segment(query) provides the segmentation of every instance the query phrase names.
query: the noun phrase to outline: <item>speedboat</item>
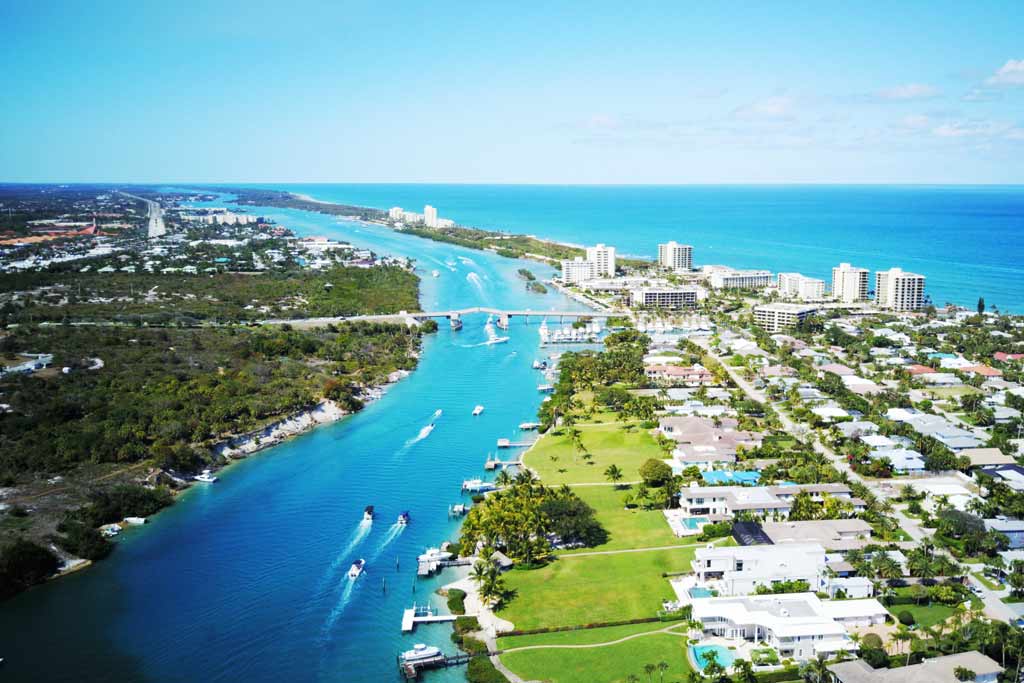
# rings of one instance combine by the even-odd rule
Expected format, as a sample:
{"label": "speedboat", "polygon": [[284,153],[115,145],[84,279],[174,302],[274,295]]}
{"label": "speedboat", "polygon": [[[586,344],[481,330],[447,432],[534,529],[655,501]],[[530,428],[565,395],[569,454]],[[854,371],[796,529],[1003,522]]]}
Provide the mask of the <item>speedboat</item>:
{"label": "speedboat", "polygon": [[348,573],[348,577],[353,580],[359,577],[363,570],[366,562],[362,559],[358,559],[352,564]]}
{"label": "speedboat", "polygon": [[484,406],[480,405],[476,405],[472,412],[472,416],[477,416],[481,414],[484,410]]}
{"label": "speedboat", "polygon": [[437,270],[432,270],[431,273],[432,277],[437,278],[440,276],[440,272]]}
{"label": "speedboat", "polygon": [[372,521],[374,517],[374,506],[372,505],[365,506],[363,520],[366,521]]}
{"label": "speedboat", "polygon": [[404,511],[398,515],[397,524],[403,526],[408,524],[410,520],[410,515],[408,511]]}
{"label": "speedboat", "polygon": [[194,480],[201,482],[208,483],[214,483],[219,479],[211,473],[211,470],[207,469],[203,470],[201,474],[195,476]]}
{"label": "speedboat", "polygon": [[451,330],[456,331],[461,330],[463,326],[462,320],[457,318],[450,318],[450,326]]}
{"label": "speedboat", "polygon": [[418,556],[418,562],[436,562],[450,559],[453,555],[453,553],[446,551],[442,551],[438,548],[432,548],[427,548],[426,552]]}
{"label": "speedboat", "polygon": [[430,646],[423,644],[416,644],[413,649],[403,652],[401,656],[403,662],[415,662],[434,658],[441,655],[440,649],[434,646]]}
{"label": "speedboat", "polygon": [[524,422],[519,424],[519,429],[525,431],[535,430],[539,428],[540,423],[536,422]]}

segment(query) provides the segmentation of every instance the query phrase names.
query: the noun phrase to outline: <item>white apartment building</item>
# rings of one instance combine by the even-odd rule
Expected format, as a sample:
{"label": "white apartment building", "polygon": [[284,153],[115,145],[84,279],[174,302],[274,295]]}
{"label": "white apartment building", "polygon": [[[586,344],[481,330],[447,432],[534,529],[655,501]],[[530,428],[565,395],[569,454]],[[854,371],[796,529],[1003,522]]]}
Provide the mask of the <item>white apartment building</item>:
{"label": "white apartment building", "polygon": [[692,253],[693,249],[692,246],[679,244],[673,240],[666,243],[658,245],[658,262],[661,267],[677,271],[689,271],[693,269]]}
{"label": "white apartment building", "polygon": [[394,220],[401,220],[403,216],[404,210],[400,207],[391,207],[388,212],[389,219]]}
{"label": "white apartment building", "polygon": [[455,226],[454,220],[450,219],[442,218],[438,218],[436,222],[436,228],[450,228]]}
{"label": "white apartment building", "polygon": [[823,299],[825,292],[825,284],[824,280],[807,277],[799,273],[778,273],[778,288],[781,295],[786,298],[796,298],[806,301]]}
{"label": "white apartment building", "polygon": [[424,216],[418,213],[407,211],[402,212],[401,220],[406,223],[420,223],[424,221]]}
{"label": "white apartment building", "polygon": [[849,637],[847,627],[858,627],[884,623],[889,612],[875,599],[822,601],[813,593],[788,594],[736,597],[696,598],[692,600],[692,618],[701,623],[705,637],[716,636],[758,642],[764,641],[778,650],[780,657],[807,660],[815,658],[820,654],[830,658],[841,652],[855,651],[858,647]]}
{"label": "white apartment building", "polygon": [[869,271],[865,268],[854,267],[849,263],[842,263],[832,269],[832,275],[831,292],[833,297],[844,303],[851,303],[868,299],[869,281]]}
{"label": "white apartment building", "polygon": [[760,545],[725,547],[710,546],[696,550],[691,564],[698,584],[717,591],[719,596],[742,596],[754,593],[759,586],[770,587],[779,583],[795,581],[806,581],[809,591],[816,592],[827,587],[826,550],[819,544]]}
{"label": "white apartment building", "polygon": [[614,247],[607,246],[603,244],[597,244],[595,247],[586,247],[586,260],[592,262],[595,266],[597,276],[601,276],[614,277],[616,269],[616,251]]}
{"label": "white apartment building", "polygon": [[762,289],[771,285],[773,280],[771,272],[766,270],[737,270],[724,266],[706,266],[701,269],[707,276],[711,287],[717,289]]}
{"label": "white apartment building", "polygon": [[897,311],[911,311],[920,309],[924,307],[924,298],[925,276],[904,271],[897,267],[889,270],[876,272],[875,298],[877,306]]}
{"label": "white apartment building", "polygon": [[747,512],[765,519],[787,519],[795,496],[802,492],[808,492],[815,501],[822,501],[825,494],[850,502],[855,512],[865,509],[864,501],[852,497],[851,489],[847,485],[838,483],[779,486],[698,486],[695,482],[681,489],[679,503],[683,514],[690,517],[713,517],[717,519],[729,519],[739,512]]}
{"label": "white apartment building", "polygon": [[428,204],[424,206],[424,222],[427,227],[435,228],[438,227],[438,216],[436,208]]}
{"label": "white apartment building", "polygon": [[633,307],[672,309],[679,309],[696,306],[698,299],[698,289],[694,287],[645,287],[629,291],[629,305]]}
{"label": "white apartment building", "polygon": [[572,260],[563,260],[561,264],[562,268],[562,279],[565,284],[571,285],[578,284],[594,279],[597,275],[596,266],[592,261],[585,260],[581,257],[577,257]]}
{"label": "white apartment building", "polygon": [[817,312],[817,307],[810,305],[806,305],[786,303],[774,303],[755,306],[753,310],[755,322],[772,335],[794,327],[807,318]]}

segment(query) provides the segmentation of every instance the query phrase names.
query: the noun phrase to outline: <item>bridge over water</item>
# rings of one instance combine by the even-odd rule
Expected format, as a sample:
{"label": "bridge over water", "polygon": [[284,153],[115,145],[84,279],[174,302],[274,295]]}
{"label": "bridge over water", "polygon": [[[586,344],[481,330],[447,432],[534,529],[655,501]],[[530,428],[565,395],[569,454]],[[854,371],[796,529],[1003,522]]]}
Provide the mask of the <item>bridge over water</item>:
{"label": "bridge over water", "polygon": [[296,320],[278,319],[264,321],[264,324],[289,324],[300,327],[322,326],[332,323],[359,321],[384,322],[405,322],[411,319],[418,321],[435,318],[445,318],[451,320],[458,320],[463,316],[475,314],[488,314],[497,317],[499,327],[507,328],[511,317],[523,317],[528,323],[530,318],[556,318],[561,322],[563,319],[629,317],[629,312],[545,310],[524,309],[520,310],[510,310],[487,307],[470,307],[468,308],[439,311],[419,311],[411,312],[401,311],[395,314],[365,315],[346,317],[331,317],[300,319]]}

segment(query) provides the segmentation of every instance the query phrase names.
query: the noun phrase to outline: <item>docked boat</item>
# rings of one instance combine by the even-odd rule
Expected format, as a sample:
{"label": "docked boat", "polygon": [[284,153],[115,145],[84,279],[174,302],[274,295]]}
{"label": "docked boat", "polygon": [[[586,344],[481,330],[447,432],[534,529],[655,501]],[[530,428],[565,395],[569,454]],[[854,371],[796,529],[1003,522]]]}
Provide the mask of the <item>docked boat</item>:
{"label": "docked boat", "polygon": [[349,579],[355,579],[359,577],[364,570],[365,562],[363,559],[358,559],[352,564],[348,573]]}
{"label": "docked boat", "polygon": [[472,412],[472,416],[477,416],[481,414],[484,410],[484,406],[480,405],[476,405]]}
{"label": "docked boat", "polygon": [[461,319],[455,318],[450,318],[450,326],[451,330],[456,331],[463,329],[463,323]]}
{"label": "docked boat", "polygon": [[397,524],[403,526],[408,524],[410,520],[410,515],[408,511],[404,511],[400,513],[397,519]]}
{"label": "docked boat", "polygon": [[374,517],[374,506],[372,505],[365,506],[363,520],[366,521],[372,521]]}
{"label": "docked boat", "polygon": [[403,652],[401,656],[403,662],[408,663],[413,663],[426,660],[430,660],[441,656],[441,650],[434,646],[429,646],[425,644],[416,644],[413,649]]}
{"label": "docked boat", "polygon": [[481,493],[495,490],[496,486],[491,482],[487,482],[480,479],[472,479],[470,480],[465,480],[462,485],[462,490],[471,493]]}
{"label": "docked boat", "polygon": [[532,364],[532,368],[535,369],[541,369],[541,365],[540,361],[536,360],[534,360]]}
{"label": "docked boat", "polygon": [[429,548],[417,558],[419,562],[437,562],[447,560],[453,557],[453,553],[448,551],[443,551],[438,548],[433,547]]}
{"label": "docked boat", "polygon": [[519,424],[519,429],[525,431],[529,431],[538,429],[541,423],[535,422],[524,422]]}
{"label": "docked boat", "polygon": [[542,384],[537,387],[537,391],[544,393],[550,393],[554,390],[554,386],[550,384]]}
{"label": "docked boat", "polygon": [[214,483],[219,479],[214,475],[213,475],[209,469],[205,469],[207,470],[203,470],[201,474],[195,476],[193,480],[206,483]]}
{"label": "docked boat", "polygon": [[451,506],[450,510],[451,514],[458,516],[462,516],[468,513],[469,509],[471,509],[471,506],[465,504],[459,503]]}

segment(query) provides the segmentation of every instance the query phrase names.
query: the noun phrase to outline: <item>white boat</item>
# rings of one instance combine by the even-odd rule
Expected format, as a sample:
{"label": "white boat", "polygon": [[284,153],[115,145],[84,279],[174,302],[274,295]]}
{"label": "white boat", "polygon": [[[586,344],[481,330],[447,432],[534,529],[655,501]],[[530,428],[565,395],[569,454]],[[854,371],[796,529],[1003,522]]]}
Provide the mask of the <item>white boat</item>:
{"label": "white boat", "polygon": [[357,559],[352,565],[348,573],[348,577],[353,580],[359,577],[363,571],[366,562],[362,559]]}
{"label": "white boat", "polygon": [[417,440],[422,440],[426,438],[431,434],[435,427],[435,425],[432,421],[431,423],[421,429],[417,436]]}
{"label": "white boat", "polygon": [[480,405],[476,405],[472,412],[472,416],[477,416],[481,414],[484,410],[484,406]]}
{"label": "white boat", "polygon": [[133,525],[143,525],[147,523],[147,519],[144,517],[138,517],[133,516],[129,517],[126,517],[124,521],[128,524]]}
{"label": "white boat", "polygon": [[440,276],[440,272],[437,270],[432,270],[431,273],[432,277],[437,278]]}
{"label": "white boat", "polygon": [[535,430],[539,428],[540,423],[536,422],[524,422],[519,424],[519,429],[525,431]]}
{"label": "white boat", "polygon": [[541,365],[540,361],[536,360],[534,360],[532,364],[532,368],[535,369],[541,369]]}
{"label": "white boat", "polygon": [[458,318],[450,318],[450,328],[454,331],[461,330],[463,326],[462,320]]}
{"label": "white boat", "polygon": [[435,420],[439,418],[443,413],[442,409],[437,409],[433,414],[432,419]]}
{"label": "white boat", "polygon": [[427,549],[425,553],[421,554],[417,558],[419,562],[436,562],[450,559],[453,555],[453,553],[447,551],[443,551],[438,548],[432,547]]}
{"label": "white boat", "polygon": [[403,662],[414,662],[432,659],[441,656],[441,652],[439,648],[422,644],[416,644],[413,649],[403,652],[401,656]]}
{"label": "white boat", "polygon": [[404,511],[400,513],[397,519],[397,524],[403,526],[407,525],[410,520],[410,515],[408,511]]}
{"label": "white boat", "polygon": [[554,389],[553,385],[549,384],[542,384],[537,387],[537,391],[544,393],[551,393]]}
{"label": "white boat", "polygon": [[463,482],[462,486],[462,490],[468,492],[476,492],[480,493],[495,490],[496,488],[492,482],[488,482],[478,479],[471,479]]}
{"label": "white boat", "polygon": [[374,506],[372,505],[365,506],[363,520],[366,521],[372,521],[374,517]]}
{"label": "white boat", "polygon": [[207,469],[200,474],[195,476],[194,480],[201,482],[208,483],[214,483],[219,479],[211,473],[211,470]]}
{"label": "white boat", "polygon": [[453,515],[457,515],[461,516],[467,514],[471,506],[465,504],[460,503],[454,504],[451,508],[451,512]]}

